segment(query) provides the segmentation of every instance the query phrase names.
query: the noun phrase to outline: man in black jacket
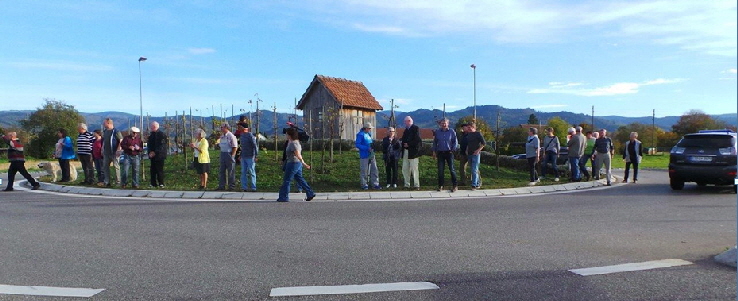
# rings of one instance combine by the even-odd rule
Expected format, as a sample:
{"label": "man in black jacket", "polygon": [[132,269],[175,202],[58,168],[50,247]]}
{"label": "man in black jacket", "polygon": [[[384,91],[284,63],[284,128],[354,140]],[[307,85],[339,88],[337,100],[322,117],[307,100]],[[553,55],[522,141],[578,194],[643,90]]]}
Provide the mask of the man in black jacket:
{"label": "man in black jacket", "polygon": [[150,159],[150,183],[152,187],[164,188],[164,162],[167,156],[168,146],[168,139],[167,134],[159,130],[159,126],[158,122],[154,121],[150,123],[150,132],[147,143],[148,151],[149,151],[148,155]]}
{"label": "man in black jacket", "polygon": [[411,189],[410,180],[413,176],[413,188],[416,190],[420,190],[419,176],[418,164],[420,155],[419,150],[422,144],[422,139],[421,139],[418,126],[413,124],[413,120],[410,116],[406,116],[404,120],[405,128],[401,139],[403,150],[403,159],[402,170],[404,181],[404,187],[407,189]]}

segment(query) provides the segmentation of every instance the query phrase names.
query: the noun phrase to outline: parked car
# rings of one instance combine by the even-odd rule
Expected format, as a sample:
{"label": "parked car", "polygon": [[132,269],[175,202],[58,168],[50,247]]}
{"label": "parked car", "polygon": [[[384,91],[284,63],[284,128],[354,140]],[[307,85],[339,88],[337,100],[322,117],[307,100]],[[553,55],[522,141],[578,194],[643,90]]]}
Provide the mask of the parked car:
{"label": "parked car", "polygon": [[721,185],[733,185],[733,191],[737,192],[734,183],[736,177],[737,133],[727,130],[710,130],[686,135],[671,149],[669,168],[670,185],[673,190],[682,190],[686,182],[695,182],[699,186],[704,186],[708,184]]}

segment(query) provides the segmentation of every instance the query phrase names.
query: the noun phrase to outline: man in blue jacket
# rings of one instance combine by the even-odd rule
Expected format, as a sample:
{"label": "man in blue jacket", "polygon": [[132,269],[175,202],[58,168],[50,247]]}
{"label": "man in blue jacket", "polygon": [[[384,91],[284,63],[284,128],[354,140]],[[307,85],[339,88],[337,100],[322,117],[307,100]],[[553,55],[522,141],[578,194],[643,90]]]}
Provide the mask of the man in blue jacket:
{"label": "man in blue jacket", "polygon": [[378,190],[382,188],[379,185],[378,170],[374,152],[372,146],[372,142],[371,131],[374,127],[369,123],[365,123],[364,127],[357,133],[356,137],[355,146],[359,149],[360,161],[360,182],[363,190],[369,190],[369,183],[366,181],[369,176],[372,188]]}

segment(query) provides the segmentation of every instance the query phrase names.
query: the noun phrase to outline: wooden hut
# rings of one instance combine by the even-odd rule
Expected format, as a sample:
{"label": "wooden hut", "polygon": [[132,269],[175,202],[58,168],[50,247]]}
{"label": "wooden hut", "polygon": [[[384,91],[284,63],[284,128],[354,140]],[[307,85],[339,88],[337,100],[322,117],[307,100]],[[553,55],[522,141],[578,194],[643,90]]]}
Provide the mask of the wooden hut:
{"label": "wooden hut", "polygon": [[[349,140],[353,140],[366,121],[377,127],[376,112],[383,109],[362,82],[348,80],[341,78],[334,78],[316,74],[297,105],[297,109],[302,110],[305,127],[311,130],[311,136],[317,139],[338,138]],[[377,140],[376,131],[372,130],[372,136]]]}

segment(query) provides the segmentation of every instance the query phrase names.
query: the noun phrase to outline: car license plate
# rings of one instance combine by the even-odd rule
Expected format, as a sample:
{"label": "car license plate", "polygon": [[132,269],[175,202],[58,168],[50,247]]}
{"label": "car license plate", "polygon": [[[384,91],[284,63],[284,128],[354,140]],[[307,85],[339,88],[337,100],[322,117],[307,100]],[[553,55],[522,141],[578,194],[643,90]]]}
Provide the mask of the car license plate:
{"label": "car license plate", "polygon": [[691,161],[694,162],[712,162],[712,157],[700,156],[693,156],[692,158],[691,156]]}

